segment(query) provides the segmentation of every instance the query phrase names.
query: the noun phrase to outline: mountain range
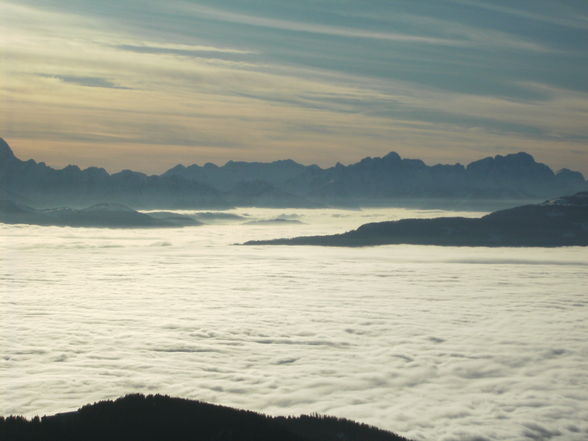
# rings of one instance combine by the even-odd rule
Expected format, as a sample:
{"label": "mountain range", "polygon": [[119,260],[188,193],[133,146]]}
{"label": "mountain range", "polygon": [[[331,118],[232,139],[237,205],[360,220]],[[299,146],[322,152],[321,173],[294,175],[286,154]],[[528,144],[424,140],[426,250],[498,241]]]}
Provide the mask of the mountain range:
{"label": "mountain range", "polygon": [[17,158],[7,143],[0,137],[0,199],[16,201],[39,208],[55,206],[81,207],[105,202],[125,204],[137,209],[154,208],[221,209],[235,206],[292,207],[429,206],[466,209],[470,207],[476,209],[497,208],[515,205],[513,201],[535,202],[588,189],[588,183],[581,173],[567,169],[556,172],[546,165],[535,161],[531,155],[524,152],[484,158],[464,166],[460,164],[429,166],[419,159],[404,159],[394,152],[381,157],[367,157],[356,163],[348,165],[337,164],[329,168],[300,164],[292,160],[283,160],[265,163],[228,161],[223,167],[208,162],[204,165],[178,165],[160,175],[151,175],[129,170],[111,174],[102,168],[92,167],[83,170],[73,164],[58,170],[31,159],[26,161]]}

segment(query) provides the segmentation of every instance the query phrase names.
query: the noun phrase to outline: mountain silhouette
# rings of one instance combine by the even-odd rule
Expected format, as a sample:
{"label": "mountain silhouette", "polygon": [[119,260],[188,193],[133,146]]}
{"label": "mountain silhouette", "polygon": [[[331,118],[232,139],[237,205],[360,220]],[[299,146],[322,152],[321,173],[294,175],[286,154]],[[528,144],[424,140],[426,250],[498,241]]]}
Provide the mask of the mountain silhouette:
{"label": "mountain silhouette", "polygon": [[113,203],[103,203],[80,209],[65,208],[37,209],[8,200],[0,200],[0,222],[8,224],[28,224],[50,226],[88,227],[103,228],[150,228],[194,226],[203,224],[195,216],[191,216],[167,212],[160,212],[147,214],[141,213],[121,204]]}
{"label": "mountain silhouette", "polygon": [[450,246],[506,246],[510,247],[523,246],[527,247],[588,246],[588,192],[581,192],[571,196],[562,197],[539,204],[521,206],[494,212],[480,218],[449,217],[429,219],[406,219],[394,221],[365,224],[355,230],[340,234],[323,236],[314,236],[246,242],[245,245],[312,245],[335,246],[366,246],[392,244],[443,245]]}
{"label": "mountain silhouette", "polygon": [[204,166],[192,165],[188,167],[177,166],[167,171],[163,176],[177,176],[202,182],[226,190],[244,182],[265,181],[274,188],[318,203],[336,205],[373,205],[405,202],[410,199],[460,199],[468,201],[483,199],[541,199],[588,189],[588,184],[581,173],[565,169],[555,173],[547,165],[537,162],[527,152],[485,158],[471,163],[467,167],[460,164],[427,166],[423,161],[415,159],[402,159],[397,153],[391,152],[383,157],[365,158],[354,164],[346,166],[339,163],[333,167],[324,169],[314,165],[307,167],[290,160],[267,163],[229,161],[223,166],[208,164]]}
{"label": "mountain silhouette", "polygon": [[158,395],[129,395],[114,401],[104,401],[82,407],[77,411],[28,420],[21,417],[0,417],[0,439],[8,441],[167,441],[409,441],[393,433],[343,419],[322,416],[272,417],[253,412],[200,402]]}
{"label": "mountain silhouette", "polygon": [[208,163],[204,165],[178,165],[158,176],[127,170],[111,174],[100,168],[92,167],[82,170],[74,164],[58,170],[33,160],[23,161],[17,158],[4,140],[0,139],[0,198],[13,200],[37,207],[59,206],[81,207],[104,201],[117,202],[136,208],[228,208],[234,206],[287,207],[308,207],[409,206],[487,210],[515,205],[511,201],[535,202],[565,194],[588,190],[588,183],[581,173],[567,169],[555,172],[545,164],[536,162],[532,156],[524,152],[484,158],[466,166],[459,164],[429,166],[419,159],[404,159],[392,152],[382,157],[367,157],[356,163],[348,165],[337,164],[329,168],[321,168],[315,165],[303,165],[291,160],[283,160],[266,163],[229,161],[223,167]]}
{"label": "mountain silhouette", "polygon": [[217,190],[205,184],[172,176],[149,176],[143,173],[126,170],[112,174],[101,168],[92,167],[82,170],[73,164],[58,170],[33,160],[23,161],[16,157],[6,142],[0,138],[0,196],[5,199],[12,199],[38,208],[58,206],[81,207],[106,201],[128,205],[134,208],[227,208],[231,206]]}

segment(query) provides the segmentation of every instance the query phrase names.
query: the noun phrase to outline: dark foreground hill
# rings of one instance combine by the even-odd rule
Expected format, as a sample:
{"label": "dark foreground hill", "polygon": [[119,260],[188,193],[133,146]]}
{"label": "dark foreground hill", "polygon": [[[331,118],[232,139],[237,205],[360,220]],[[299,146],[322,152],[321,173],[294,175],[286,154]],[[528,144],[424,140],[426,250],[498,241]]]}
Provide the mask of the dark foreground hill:
{"label": "dark foreground hill", "polygon": [[7,441],[211,441],[409,441],[403,437],[369,426],[338,418],[317,416],[283,417],[271,417],[253,412],[188,400],[158,395],[129,395],[114,401],[104,401],[82,407],[79,411],[29,420],[21,417],[0,417],[0,440]]}
{"label": "dark foreground hill", "polygon": [[103,228],[142,228],[179,227],[201,225],[202,223],[193,217],[169,212],[161,212],[150,214],[141,213],[121,204],[104,203],[81,209],[62,208],[52,209],[37,209],[6,200],[0,200],[0,223],[13,224],[24,224],[50,226],[88,227]]}
{"label": "dark foreground hill", "polygon": [[467,218],[457,217],[426,219],[406,219],[395,221],[365,224],[355,230],[335,235],[301,237],[260,241],[249,241],[244,245],[312,245],[335,246],[366,246],[392,244],[414,244],[423,245],[515,247],[520,246],[531,247],[588,246],[588,192],[582,192],[571,196],[563,197],[540,204],[522,206],[494,212],[481,218]]}

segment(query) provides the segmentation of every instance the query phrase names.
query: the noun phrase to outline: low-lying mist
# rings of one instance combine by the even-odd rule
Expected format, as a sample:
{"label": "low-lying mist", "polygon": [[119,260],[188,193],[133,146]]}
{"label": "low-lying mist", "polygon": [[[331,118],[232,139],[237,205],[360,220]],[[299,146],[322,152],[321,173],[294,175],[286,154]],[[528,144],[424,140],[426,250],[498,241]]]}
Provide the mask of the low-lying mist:
{"label": "low-lying mist", "polygon": [[0,279],[0,414],[45,414],[74,409],[85,403],[133,392],[169,394],[280,415],[316,412],[350,418],[382,427],[416,440],[584,440],[588,435],[588,353],[586,349],[586,249],[573,247],[553,249],[392,246],[352,249],[313,247],[232,246],[245,240],[343,232],[366,222],[456,213],[384,209],[356,211],[332,210],[278,210],[249,208],[230,211],[250,220],[284,218],[300,220],[298,224],[248,224],[232,221],[179,229],[124,230],[0,225]]}

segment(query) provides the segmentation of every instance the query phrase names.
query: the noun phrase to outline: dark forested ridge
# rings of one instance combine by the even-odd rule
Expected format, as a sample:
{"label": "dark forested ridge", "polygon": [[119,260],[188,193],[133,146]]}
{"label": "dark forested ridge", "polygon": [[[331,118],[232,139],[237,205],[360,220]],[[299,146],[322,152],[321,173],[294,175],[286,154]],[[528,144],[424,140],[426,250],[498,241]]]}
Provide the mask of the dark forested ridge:
{"label": "dark forested ridge", "polygon": [[8,200],[0,200],[0,223],[13,224],[24,224],[49,226],[89,227],[102,228],[154,228],[195,226],[203,224],[195,215],[184,215],[172,212],[142,213],[120,204],[98,204],[82,209],[61,208],[47,209],[37,209]]}
{"label": "dark forested ridge", "polygon": [[82,407],[78,411],[28,420],[21,417],[0,417],[0,440],[5,441],[178,441],[409,441],[401,436],[369,426],[342,419],[321,416],[271,417],[253,412],[188,400],[158,395],[129,395],[114,401],[104,401]]}
{"label": "dark forested ridge", "polygon": [[249,241],[244,245],[312,245],[335,246],[366,246],[392,244],[441,245],[452,246],[534,246],[543,247],[566,246],[588,246],[588,192],[581,192],[574,195],[547,201],[541,204],[527,205],[494,212],[480,218],[451,217],[427,219],[406,219],[394,221],[365,224],[355,230],[335,235],[300,237],[259,241]]}
{"label": "dark forested ridge", "polygon": [[6,142],[0,138],[0,199],[12,200],[39,208],[56,206],[81,207],[104,202],[126,204],[136,209],[147,208],[227,208],[233,206],[285,207],[306,207],[409,206],[487,210],[516,205],[513,201],[534,202],[564,194],[588,190],[588,184],[581,173],[565,169],[555,172],[525,152],[485,158],[465,166],[460,164],[429,166],[417,159],[404,159],[393,152],[382,157],[368,158],[346,166],[339,163],[331,168],[321,168],[315,165],[303,165],[291,160],[282,160],[269,163],[228,161],[223,167],[208,163],[204,165],[177,166],[158,176],[127,170],[112,174],[101,168],[91,167],[83,170],[73,164],[59,170],[33,160],[23,161],[16,157]]}

